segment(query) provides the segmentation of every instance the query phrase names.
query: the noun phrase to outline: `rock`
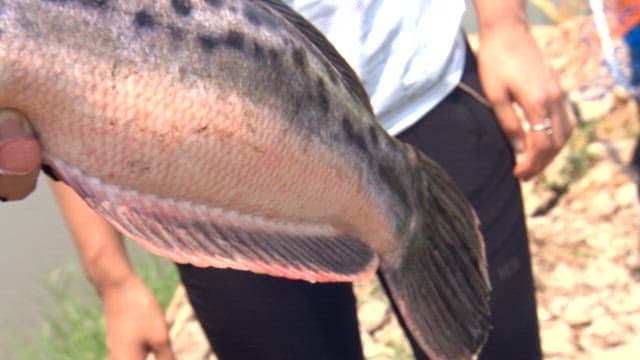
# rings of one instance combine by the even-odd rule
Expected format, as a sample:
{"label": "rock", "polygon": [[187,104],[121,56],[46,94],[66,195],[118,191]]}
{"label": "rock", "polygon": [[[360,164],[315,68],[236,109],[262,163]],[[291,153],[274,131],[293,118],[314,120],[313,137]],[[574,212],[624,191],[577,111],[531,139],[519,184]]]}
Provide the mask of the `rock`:
{"label": "rock", "polygon": [[610,194],[607,192],[600,192],[591,200],[590,204],[589,212],[590,218],[606,218],[612,215],[616,211],[617,206]]}
{"label": "rock", "polygon": [[617,205],[622,208],[629,207],[636,205],[638,201],[638,196],[635,183],[627,183],[616,190],[614,196],[614,200]]}
{"label": "rock", "polygon": [[[536,190],[536,196],[526,196],[523,198],[524,202],[525,212],[526,214],[531,216],[545,207],[556,197],[556,193],[550,189],[544,186],[538,186],[539,190]],[[526,193],[531,193],[534,185],[531,183],[524,183],[523,186],[523,191]]]}
{"label": "rock", "polygon": [[551,300],[548,309],[551,315],[555,318],[559,317],[563,317],[565,310],[571,301],[566,297],[558,296],[557,296],[552,299]]}
{"label": "rock", "polygon": [[[640,313],[640,285],[631,286],[629,290],[622,292],[623,291],[618,292],[607,301],[608,305],[610,311],[619,314],[627,314]],[[640,326],[640,322],[638,325]]]}
{"label": "rock", "polygon": [[537,313],[537,315],[539,322],[546,322],[551,320],[555,317],[543,306],[538,306]]}
{"label": "rock", "polygon": [[581,276],[576,270],[569,266],[565,264],[559,264],[550,276],[546,282],[547,286],[555,288],[559,290],[570,290],[574,289],[577,283],[577,279]]}
{"label": "rock", "polygon": [[601,224],[596,231],[591,231],[590,235],[585,237],[586,243],[591,247],[598,251],[605,251],[611,248],[611,241],[614,230],[612,225],[608,223],[604,224]]}
{"label": "rock", "polygon": [[368,332],[375,332],[376,328],[381,327],[386,322],[390,321],[391,314],[386,303],[380,300],[376,300],[374,299],[361,305],[358,310],[358,316],[361,321],[361,327]]}
{"label": "rock", "polygon": [[[172,334],[173,351],[177,359],[202,360],[208,360],[215,359],[215,357],[212,353],[207,340],[199,323],[194,317],[193,319],[185,324],[179,333]],[[177,340],[179,337],[180,341]]]}
{"label": "rock", "polygon": [[606,259],[598,259],[590,264],[581,278],[582,283],[593,288],[602,288],[626,282],[629,273],[624,269],[623,264],[618,265]]}
{"label": "rock", "polygon": [[575,352],[576,349],[573,343],[571,328],[563,322],[555,321],[548,324],[541,330],[542,342],[545,355],[567,355]]}
{"label": "rock", "polygon": [[628,343],[618,346],[601,349],[597,349],[592,352],[588,357],[588,359],[597,360],[629,360],[636,359],[640,358],[640,336],[636,336],[636,338],[630,339]]}
{"label": "rock", "polygon": [[[561,318],[569,325],[573,327],[576,326],[582,326],[590,324],[594,315],[594,312],[598,306],[599,298],[596,296],[593,295],[589,296],[584,296],[572,299],[572,300],[568,305]],[[601,307],[600,312],[604,311]]]}
{"label": "rock", "polygon": [[613,346],[617,346],[625,342],[625,338],[627,333],[623,327],[610,316],[605,315],[595,319],[589,327],[585,329],[580,336],[579,345],[588,352],[601,348],[605,348]]}
{"label": "rock", "polygon": [[634,312],[629,314],[618,314],[618,319],[620,323],[627,327],[627,328],[631,333],[640,335],[640,312]]}

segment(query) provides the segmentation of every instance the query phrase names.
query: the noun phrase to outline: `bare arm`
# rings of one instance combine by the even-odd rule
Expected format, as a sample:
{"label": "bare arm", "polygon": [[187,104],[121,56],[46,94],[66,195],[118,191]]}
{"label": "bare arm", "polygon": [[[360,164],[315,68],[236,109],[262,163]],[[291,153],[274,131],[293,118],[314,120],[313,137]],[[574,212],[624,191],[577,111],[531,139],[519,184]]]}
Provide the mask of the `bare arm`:
{"label": "bare arm", "polygon": [[[502,128],[511,141],[515,150],[522,155],[517,162],[514,172],[516,176],[528,179],[541,172],[552,160],[570,136],[573,125],[568,112],[558,77],[538,47],[530,31],[525,12],[523,0],[474,0],[479,26],[479,39],[478,62],[480,76],[484,90],[495,111]],[[531,131],[525,132],[512,104],[517,103],[523,111],[530,128],[542,129],[545,123],[550,123],[552,131]]]}
{"label": "bare arm", "polygon": [[88,278],[95,287],[102,301],[107,331],[107,345],[112,359],[145,360],[147,353],[153,353],[158,360],[169,360],[173,359],[170,347],[168,331],[161,308],[153,295],[135,274],[128,260],[120,234],[112,226],[86,205],[84,201],[67,186],[60,182],[52,183],[52,188],[58,200],[65,219],[70,229],[82,260],[83,267]]}

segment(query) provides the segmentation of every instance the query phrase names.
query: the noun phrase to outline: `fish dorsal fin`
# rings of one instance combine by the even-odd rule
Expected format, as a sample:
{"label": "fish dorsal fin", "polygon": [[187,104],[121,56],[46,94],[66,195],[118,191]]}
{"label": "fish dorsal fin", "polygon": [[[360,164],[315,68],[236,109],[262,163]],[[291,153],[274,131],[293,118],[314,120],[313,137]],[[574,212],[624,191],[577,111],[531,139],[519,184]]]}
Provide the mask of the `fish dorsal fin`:
{"label": "fish dorsal fin", "polygon": [[55,171],[56,175],[69,185],[95,210],[123,233],[151,252],[179,263],[188,263],[202,267],[230,268],[275,276],[317,282],[354,281],[371,276],[377,269],[378,257],[368,245],[327,225],[315,225],[280,222],[260,217],[183,201],[164,199],[104,183],[59,160],[44,156],[47,162]]}
{"label": "fish dorsal fin", "polygon": [[346,89],[354,95],[368,111],[373,112],[369,97],[357,74],[335,48],[318,29],[302,16],[293,10],[280,0],[254,0],[255,3],[261,6],[265,9],[280,16],[294,27],[305,38],[312,43],[320,55],[324,57],[334,68],[337,72]]}

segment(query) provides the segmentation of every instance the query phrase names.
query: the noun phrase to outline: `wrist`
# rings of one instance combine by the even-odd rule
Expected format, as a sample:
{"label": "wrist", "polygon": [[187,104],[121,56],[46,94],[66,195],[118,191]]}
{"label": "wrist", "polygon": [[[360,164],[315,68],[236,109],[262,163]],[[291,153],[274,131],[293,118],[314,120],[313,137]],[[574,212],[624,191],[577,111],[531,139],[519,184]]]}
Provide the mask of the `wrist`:
{"label": "wrist", "polygon": [[505,19],[498,21],[492,21],[480,26],[478,34],[480,42],[497,38],[503,40],[509,38],[519,38],[530,35],[530,28],[526,19],[522,20],[512,19]]}
{"label": "wrist", "polygon": [[118,293],[122,291],[139,279],[135,273],[129,268],[125,269],[118,269],[118,271],[112,272],[107,271],[101,272],[88,272],[87,276],[89,280],[93,285],[100,297],[103,298],[108,295],[114,293]]}
{"label": "wrist", "polygon": [[519,0],[511,0],[498,2],[494,0],[475,0],[475,5],[478,22],[479,36],[482,37],[515,32],[529,32],[529,26],[526,13],[524,9],[524,2]]}

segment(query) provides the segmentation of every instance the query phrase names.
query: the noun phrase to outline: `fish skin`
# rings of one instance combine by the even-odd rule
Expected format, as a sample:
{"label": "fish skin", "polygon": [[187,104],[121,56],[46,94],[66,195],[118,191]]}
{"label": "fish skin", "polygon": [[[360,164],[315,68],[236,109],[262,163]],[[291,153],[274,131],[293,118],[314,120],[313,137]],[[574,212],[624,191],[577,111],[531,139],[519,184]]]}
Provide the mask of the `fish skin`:
{"label": "fish skin", "polygon": [[[147,248],[175,261],[234,268],[314,281],[351,281],[374,273],[378,261],[411,330],[432,358],[467,358],[480,348],[488,328],[487,283],[484,255],[473,212],[445,174],[423,154],[387,135],[376,121],[365,92],[348,66],[316,30],[279,1],[195,0],[191,1],[119,0],[0,0],[0,106],[17,109],[29,118],[42,144],[44,160],[62,180],[70,184],[94,209]],[[441,334],[427,334],[415,309],[436,313],[429,321],[453,339],[440,340]],[[427,269],[434,278],[423,287],[419,277],[406,289],[405,278]],[[345,266],[352,260],[362,261],[361,270],[340,275],[333,267]],[[432,293],[446,294],[434,305],[437,312],[413,297],[433,299]],[[469,325],[447,325],[459,321],[454,315],[463,313]],[[306,238],[294,246],[276,239]],[[217,254],[208,238],[221,238]],[[260,239],[266,244],[282,245],[280,252],[272,252]],[[344,249],[344,254],[323,250],[322,246]],[[441,273],[454,273],[443,286]],[[358,244],[365,243],[376,253],[370,253]]]}

